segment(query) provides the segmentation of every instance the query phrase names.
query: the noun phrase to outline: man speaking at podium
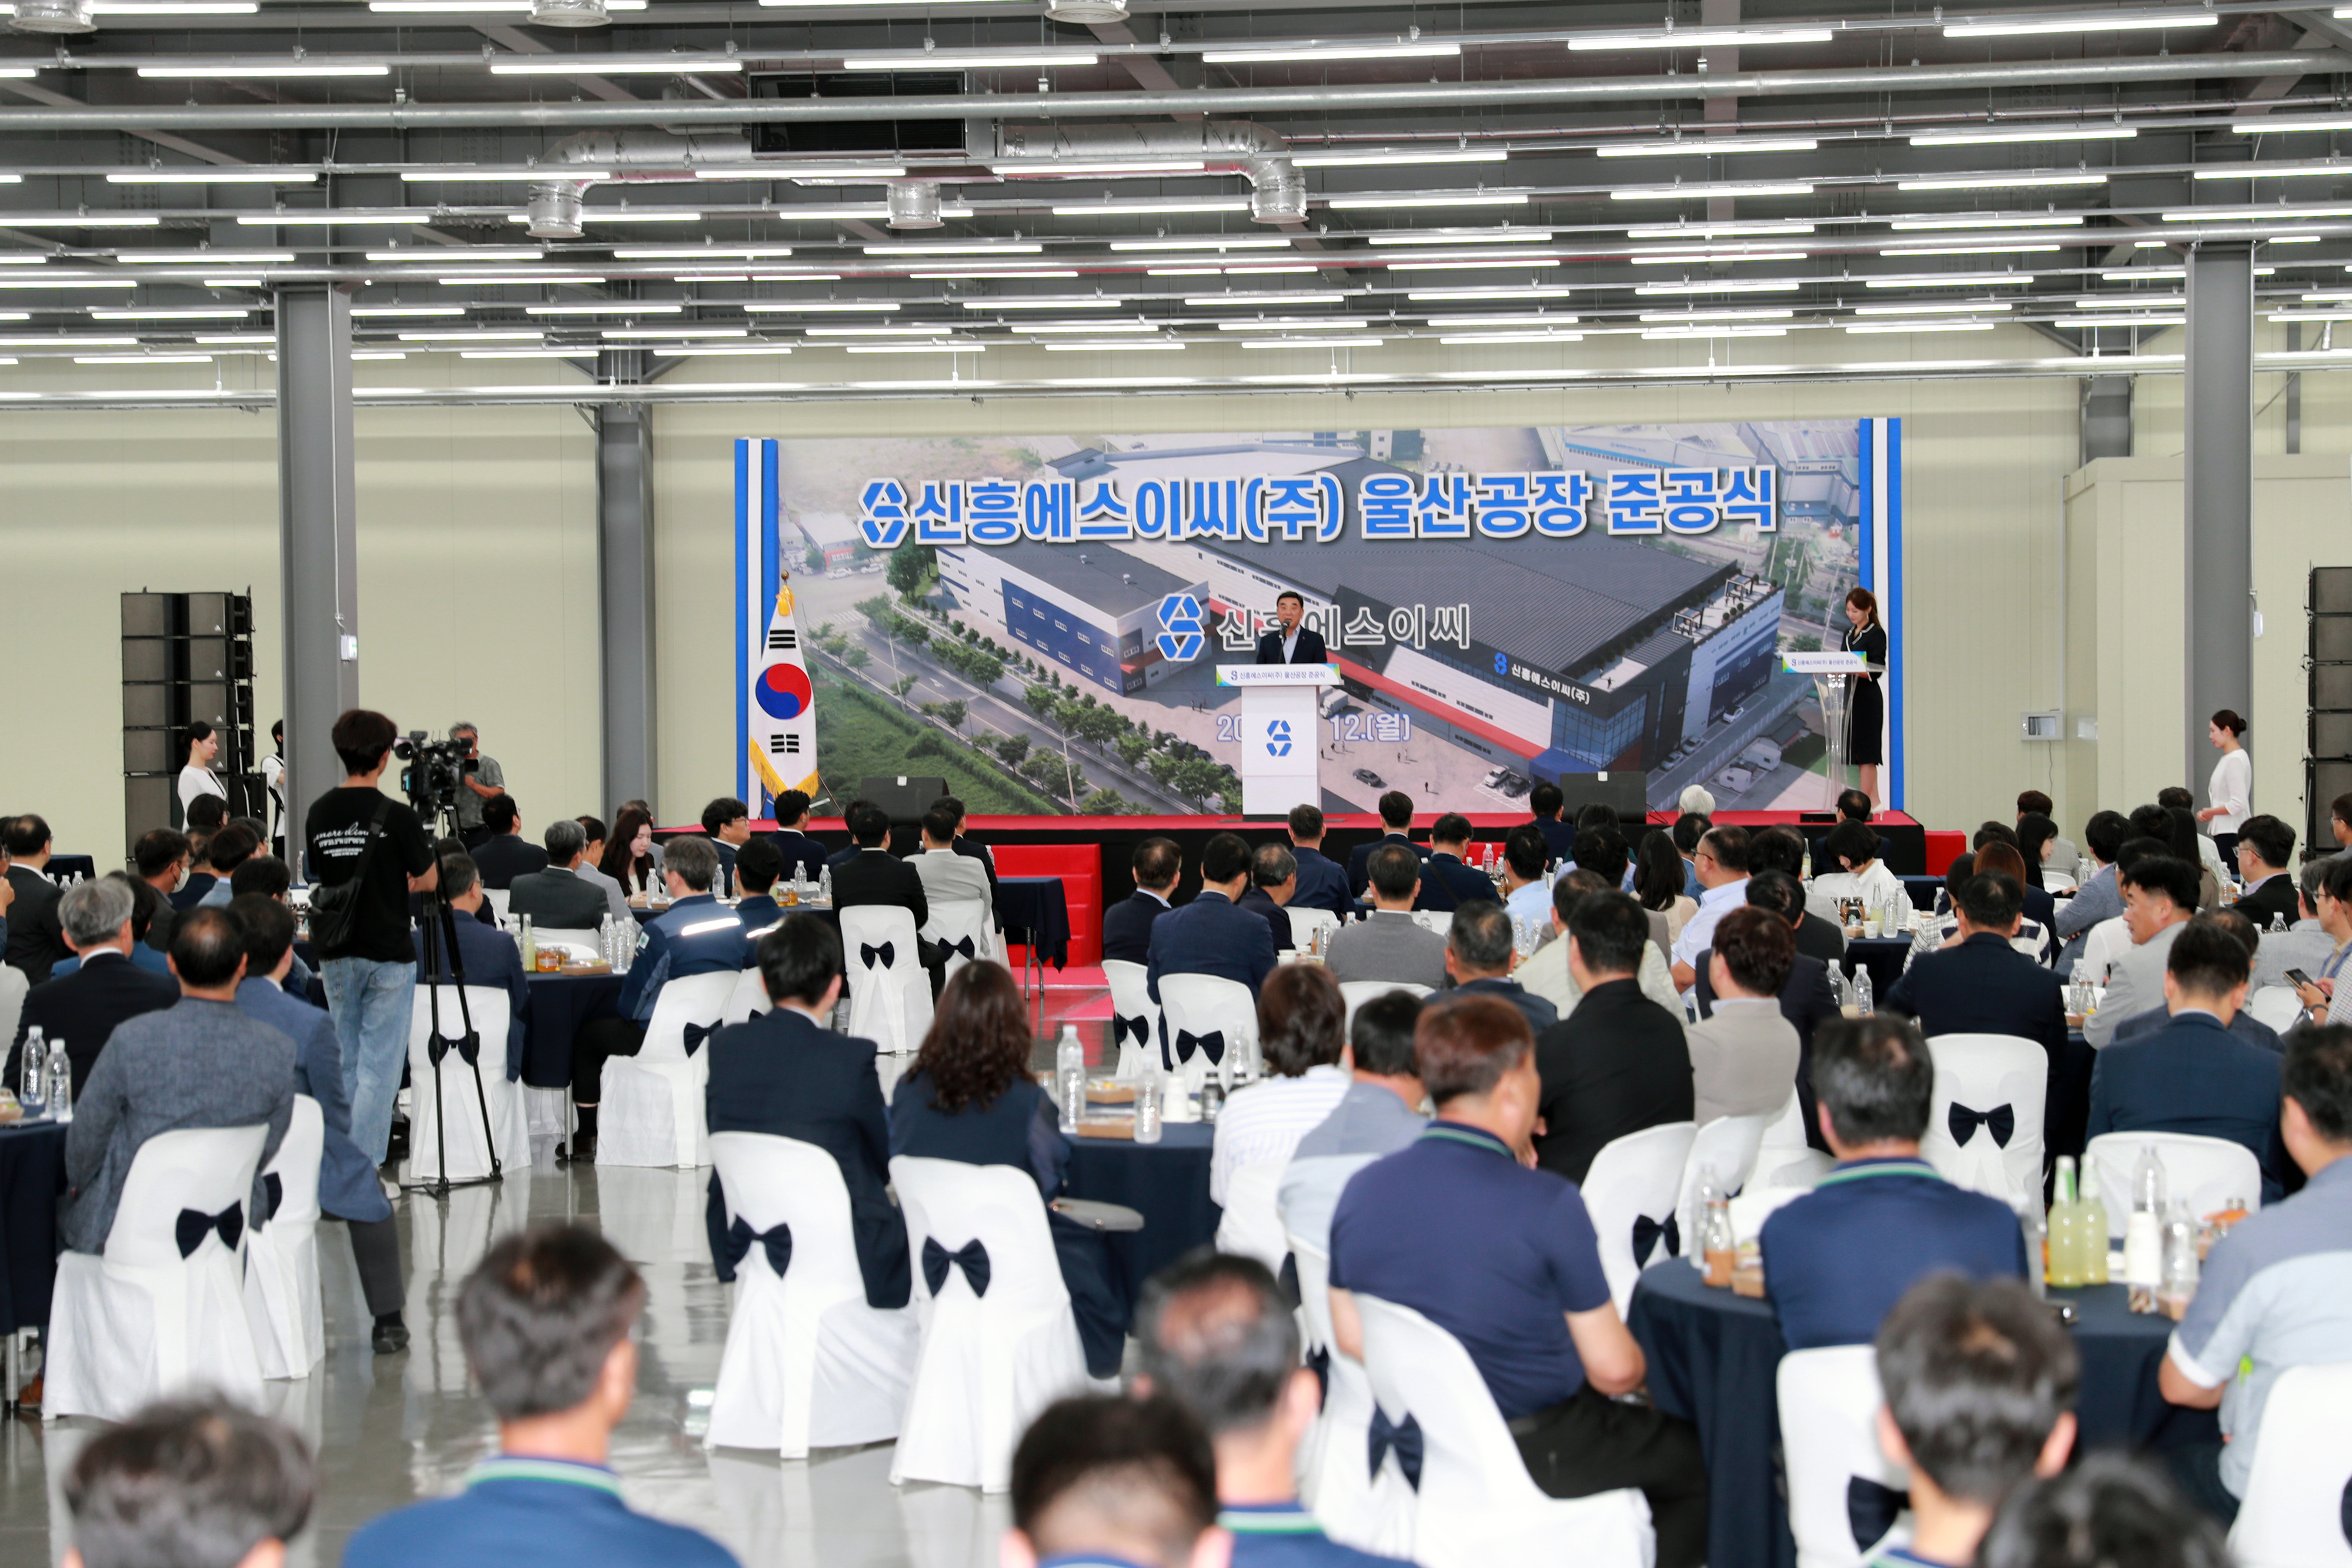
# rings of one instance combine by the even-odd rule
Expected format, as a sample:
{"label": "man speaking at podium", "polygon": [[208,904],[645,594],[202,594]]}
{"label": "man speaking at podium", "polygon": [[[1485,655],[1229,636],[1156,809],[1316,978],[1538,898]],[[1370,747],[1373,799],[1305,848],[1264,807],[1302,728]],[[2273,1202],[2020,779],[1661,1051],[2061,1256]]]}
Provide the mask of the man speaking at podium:
{"label": "man speaking at podium", "polygon": [[1328,662],[1326,646],[1320,632],[1301,627],[1304,610],[1303,598],[1296,592],[1286,591],[1278,596],[1276,612],[1280,628],[1265,632],[1257,642],[1256,664],[1322,664]]}

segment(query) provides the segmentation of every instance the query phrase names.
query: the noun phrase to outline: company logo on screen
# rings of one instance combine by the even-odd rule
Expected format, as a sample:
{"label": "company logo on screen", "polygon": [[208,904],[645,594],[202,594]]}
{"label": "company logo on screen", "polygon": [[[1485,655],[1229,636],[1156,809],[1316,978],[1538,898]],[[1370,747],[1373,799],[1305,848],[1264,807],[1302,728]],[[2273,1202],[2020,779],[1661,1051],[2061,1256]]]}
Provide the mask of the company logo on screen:
{"label": "company logo on screen", "polygon": [[1266,734],[1266,747],[1269,755],[1278,758],[1287,756],[1291,751],[1292,733],[1288,722],[1280,718],[1269,722]]}
{"label": "company logo on screen", "polygon": [[1187,662],[1199,656],[1204,643],[1202,608],[1196,597],[1187,593],[1173,593],[1164,597],[1158,607],[1158,619],[1161,629],[1155,644],[1162,658],[1174,662]]}

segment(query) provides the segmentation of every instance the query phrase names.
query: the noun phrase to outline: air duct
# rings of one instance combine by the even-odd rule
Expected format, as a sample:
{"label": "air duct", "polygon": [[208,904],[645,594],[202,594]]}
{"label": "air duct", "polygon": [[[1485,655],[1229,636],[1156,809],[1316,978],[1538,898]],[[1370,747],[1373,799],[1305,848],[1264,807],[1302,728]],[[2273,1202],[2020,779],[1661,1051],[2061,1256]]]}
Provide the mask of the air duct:
{"label": "air duct", "polygon": [[583,28],[608,26],[611,20],[604,0],[533,0],[529,20],[536,26],[572,28]]}
{"label": "air duct", "polygon": [[[611,172],[615,177],[627,180],[632,164],[653,173],[657,167],[677,175],[680,165],[751,162],[751,142],[741,135],[692,135],[655,131],[625,130],[583,132],[562,140],[549,150],[545,162],[555,165],[570,164]],[[528,233],[536,239],[573,239],[582,237],[584,194],[593,181],[555,176],[531,184],[527,202]]]}
{"label": "air duct", "polygon": [[22,32],[56,35],[89,33],[94,30],[90,0],[19,0],[14,9],[12,27]]}
{"label": "air duct", "polygon": [[1126,0],[1047,0],[1046,14],[1050,20],[1075,25],[1097,25],[1115,23],[1126,20],[1129,13]]}
{"label": "air duct", "polygon": [[1065,125],[1046,127],[999,124],[997,128],[996,156],[1038,162],[1064,156],[1098,163],[1127,156],[1141,158],[1200,155],[1215,172],[1217,164],[1244,173],[1253,184],[1251,216],[1257,223],[1282,225],[1303,223],[1306,214],[1305,179],[1288,156],[1286,138],[1264,126],[1247,120],[1210,120],[1193,124]]}
{"label": "air duct", "polygon": [[887,195],[887,226],[895,230],[935,229],[942,226],[940,184],[936,182],[902,182],[888,184],[886,188]]}

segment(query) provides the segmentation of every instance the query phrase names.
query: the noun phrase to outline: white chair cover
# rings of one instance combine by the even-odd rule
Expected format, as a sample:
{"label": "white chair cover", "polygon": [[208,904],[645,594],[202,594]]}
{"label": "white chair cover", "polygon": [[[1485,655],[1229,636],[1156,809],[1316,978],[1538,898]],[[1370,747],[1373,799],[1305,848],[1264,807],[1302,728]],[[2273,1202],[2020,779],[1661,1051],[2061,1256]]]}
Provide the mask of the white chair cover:
{"label": "white chair cover", "polygon": [[1277,1206],[1279,1186],[1289,1159],[1254,1162],[1235,1167],[1227,1179],[1226,1199],[1215,1237],[1217,1251],[1255,1258],[1278,1275],[1289,1248]]}
{"label": "white chair cover", "polygon": [[[1934,1088],[1929,1125],[1921,1145],[1922,1155],[1948,1181],[2014,1206],[2031,1197],[2039,1202],[2042,1180],[2044,1117],[2048,1057],[2039,1043],[2011,1035],[1953,1033],[1932,1037],[1927,1042],[1934,1066]],[[1954,1140],[1950,1116],[1954,1103],[1979,1113],[2009,1106],[2014,1124],[2007,1145],[2000,1144],[1990,1125],[1975,1125],[1965,1145]]]}
{"label": "white chair cover", "polygon": [[[1873,1346],[1867,1344],[1799,1351],[1783,1356],[1776,1379],[1782,1442],[1786,1458],[1790,1527],[1797,1544],[1798,1568],[1856,1568],[1880,1542],[1857,1542],[1848,1501],[1853,1481],[1907,1492],[1908,1471],[1887,1461],[1876,1437],[1876,1414],[1883,1403]],[[1906,1511],[1886,1540],[1908,1541],[1910,1519]]]}
{"label": "white chair cover", "polygon": [[1316,935],[1319,931],[1326,939],[1339,927],[1340,920],[1337,913],[1325,909],[1303,907],[1293,904],[1286,908],[1292,935],[1294,950],[1302,953],[1313,951]]}
{"label": "white chair cover", "polygon": [[[11,1041],[15,1040],[23,1005],[29,989],[29,983],[23,972],[11,966],[0,965],[0,1033]],[[12,1093],[19,1085],[9,1083]]]}
{"label": "white chair cover", "polygon": [[1810,1189],[1835,1166],[1830,1155],[1811,1148],[1807,1141],[1801,1098],[1792,1092],[1790,1101],[1765,1129],[1755,1174],[1771,1185]]}
{"label": "white chair cover", "polygon": [[1326,1386],[1320,1416],[1296,1457],[1300,1497],[1332,1539],[1365,1551],[1378,1551],[1398,1526],[1374,1510],[1368,1466],[1368,1430],[1372,1406],[1371,1386],[1362,1363],[1337,1347],[1332,1330],[1327,1254],[1293,1232],[1286,1238],[1297,1263],[1307,1354],[1326,1356]]}
{"label": "white chair cover", "polygon": [[2043,890],[2052,894],[2074,891],[2077,886],[2076,879],[2070,873],[2045,868],[2041,872]]}
{"label": "white chair cover", "polygon": [[486,901],[490,904],[499,926],[504,927],[508,925],[511,890],[483,888]]}
{"label": "white chair cover", "polygon": [[2126,1233],[2134,1195],[2133,1179],[2142,1148],[2154,1145],[2166,1168],[2168,1199],[2186,1200],[2190,1214],[2199,1218],[2221,1209],[2231,1198],[2250,1207],[2262,1203],[2261,1166],[2254,1154],[2233,1141],[2205,1135],[2153,1132],[2101,1134],[2088,1141],[2084,1158],[2095,1167],[2103,1207],[2108,1211],[2110,1239],[2120,1240]]}
{"label": "white chair cover", "polygon": [[1697,1127],[1682,1175],[1675,1207],[1685,1255],[1696,1256],[1703,1217],[1699,1211],[1698,1184],[1702,1167],[1712,1167],[1719,1189],[1728,1197],[1747,1186],[1758,1166],[1765,1129],[1780,1113],[1717,1117]]}
{"label": "white chair cover", "polygon": [[742,971],[721,1009],[720,1020],[723,1025],[740,1023],[770,1010],[771,1005],[761,970],[756,966]]}
{"label": "white chair cover", "polygon": [[1431,994],[1431,988],[1415,983],[1391,981],[1349,981],[1341,983],[1340,988],[1346,1009],[1345,1023],[1350,1030],[1357,1009],[1366,1001],[1393,990],[1401,990],[1418,998],[1424,998]]}
{"label": "white chair cover", "polygon": [[1424,929],[1443,936],[1449,936],[1454,915],[1452,911],[1416,910],[1412,913],[1412,919]]}
{"label": "white chair cover", "polygon": [[1676,1249],[1669,1249],[1663,1237],[1654,1239],[1645,1252],[1637,1252],[1633,1239],[1638,1220],[1645,1235],[1674,1218],[1682,1176],[1697,1128],[1688,1121],[1660,1124],[1612,1141],[1596,1155],[1580,1188],[1598,1238],[1598,1250],[1617,1311],[1622,1317],[1640,1271],[1653,1262],[1689,1251],[1691,1238],[1684,1237]]}
{"label": "white chair cover", "polygon": [[2250,998],[2247,1009],[2255,1019],[2275,1031],[2283,1033],[2294,1023],[2303,1008],[2301,998],[2291,986],[2265,986],[2255,991]]}
{"label": "white chair cover", "polygon": [[[913,1309],[878,1310],[868,1307],[856,1249],[848,1195],[832,1155],[808,1143],[761,1134],[723,1131],[709,1141],[730,1217],[747,1225],[755,1238],[738,1267],[727,1335],[705,1445],[769,1449],[786,1458],[804,1458],[812,1448],[848,1447],[896,1438],[904,1415],[920,1336]],[[784,1227],[791,1246],[787,1273],[777,1276],[761,1237]]]}
{"label": "white chair cover", "polygon": [[1112,1035],[1118,1049],[1117,1081],[1129,1083],[1140,1078],[1147,1065],[1160,1061],[1160,1007],[1149,997],[1148,966],[1131,961],[1105,959],[1101,966],[1107,978],[1113,1012]]}
{"label": "white chair cover", "polygon": [[1409,1487],[1393,1455],[1386,1456],[1373,1485],[1376,1507],[1392,1500],[1400,1527],[1388,1551],[1427,1568],[1473,1568],[1572,1560],[1581,1568],[1645,1568],[1654,1555],[1647,1503],[1638,1490],[1614,1490],[1576,1500],[1552,1500],[1537,1487],[1475,1364],[1454,1337],[1410,1309],[1359,1293],[1354,1299],[1362,1324],[1366,1370],[1377,1407],[1391,1423],[1417,1422],[1424,1448],[1418,1490]]}
{"label": "white chair cover", "polygon": [[[841,911],[839,916],[849,996],[849,1034],[875,1040],[881,1051],[897,1054],[917,1051],[932,1020],[932,1001],[928,976],[920,962],[917,932],[911,911],[899,906],[863,905]],[[869,947],[878,953],[887,945],[890,950],[888,964],[868,963],[864,955]]]}
{"label": "white chair cover", "polygon": [[604,1061],[601,1078],[597,1164],[696,1168],[711,1163],[703,1092],[708,1079],[707,1046],[687,1052],[684,1033],[688,1023],[705,1030],[715,1028],[740,977],[737,971],[719,971],[669,979],[661,988],[639,1051],[635,1057],[614,1056]]}
{"label": "white chair cover", "polygon": [[2241,1568],[2347,1568],[2352,1562],[2343,1514],[2343,1500],[2352,1482],[2352,1427],[2342,1416],[2352,1401],[2352,1363],[2295,1366],[2280,1373],[2266,1397],[2259,1432],[2234,1440],[2254,1442],[2252,1473],[2229,1542],[2231,1558]]}
{"label": "white chair cover", "polygon": [[[467,1180],[489,1176],[493,1147],[505,1172],[519,1172],[530,1165],[530,1125],[519,1087],[506,1078],[510,1008],[508,993],[501,988],[467,986],[464,998],[479,1043],[478,1063],[469,1065],[452,1045],[439,1062],[437,1103],[434,1091],[436,1073],[428,1047],[433,1030],[431,990],[438,990],[443,1039],[453,1039],[465,1033],[456,987],[417,987],[409,1009],[410,1152],[403,1168],[404,1181],[431,1181],[440,1176],[444,1130],[449,1179]],[[484,1126],[484,1105],[488,1105],[488,1129]]]}
{"label": "white chair cover", "polygon": [[296,1095],[289,1131],[264,1173],[265,1185],[273,1176],[278,1183],[278,1203],[265,1223],[255,1216],[246,1241],[245,1301],[263,1375],[268,1379],[303,1378],[322,1361],[324,1353],[322,1297],[315,1230],[320,1217],[318,1181],[323,1141],[323,1116],[318,1103],[309,1095]]}
{"label": "white chair cover", "polygon": [[103,1256],[68,1251],[58,1257],[47,1337],[42,1419],[81,1415],[119,1422],[154,1399],[211,1388],[257,1409],[263,1401],[263,1377],[242,1292],[243,1238],[231,1249],[213,1228],[183,1258],[175,1235],[184,1210],[213,1218],[234,1207],[243,1218],[268,1129],[256,1126],[178,1130],[157,1134],[141,1146],[126,1176]]}
{"label": "white chair cover", "polygon": [[[1034,1178],[1025,1169],[898,1156],[889,1166],[908,1228],[915,1308],[921,1322],[921,1348],[891,1472],[892,1483],[926,1479],[1001,1492],[1008,1487],[1013,1449],[1032,1418],[1055,1399],[1087,1389],[1088,1381],[1082,1346]],[[924,1258],[927,1243],[955,1255],[975,1243],[983,1249],[990,1281],[984,1295],[975,1293],[964,1266],[950,1261],[936,1294],[929,1284]]]}
{"label": "white chair cover", "polygon": [[[1167,1038],[1162,1060],[1164,1068],[1176,1058],[1171,1072],[1181,1071],[1188,1089],[1195,1091],[1214,1072],[1229,1082],[1239,1073],[1242,1061],[1255,1058],[1258,1046],[1255,1000],[1246,986],[1235,980],[1201,974],[1162,975],[1160,988]],[[1200,1041],[1215,1036],[1223,1054],[1213,1063],[1205,1048],[1195,1044],[1186,1055],[1184,1036]]]}
{"label": "white chair cover", "polygon": [[[930,901],[928,920],[919,934],[950,948],[943,971],[950,978],[961,967],[976,959],[996,957],[992,949],[993,907],[976,899]],[[961,944],[970,942],[971,953],[963,953]]]}

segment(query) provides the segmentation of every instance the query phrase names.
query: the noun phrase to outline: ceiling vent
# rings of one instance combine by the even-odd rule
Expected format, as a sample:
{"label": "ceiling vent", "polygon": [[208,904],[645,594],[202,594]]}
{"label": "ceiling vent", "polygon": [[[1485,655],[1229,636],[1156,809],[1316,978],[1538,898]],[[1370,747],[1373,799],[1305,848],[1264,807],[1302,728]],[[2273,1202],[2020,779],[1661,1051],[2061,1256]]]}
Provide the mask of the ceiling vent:
{"label": "ceiling vent", "polygon": [[942,226],[940,185],[936,182],[893,183],[887,186],[887,226],[893,229],[935,229]]}
{"label": "ceiling vent", "polygon": [[1076,25],[1108,24],[1126,20],[1129,13],[1126,0],[1047,0],[1046,14],[1050,20]]}
{"label": "ceiling vent", "polygon": [[582,182],[551,180],[530,186],[527,203],[528,234],[537,239],[577,239],[583,236],[583,211],[585,184]]}
{"label": "ceiling vent", "polygon": [[536,26],[573,28],[608,26],[611,20],[604,0],[533,0],[529,20]]}
{"label": "ceiling vent", "polygon": [[94,31],[90,0],[18,0],[11,25],[17,31],[42,34],[80,34]]}

